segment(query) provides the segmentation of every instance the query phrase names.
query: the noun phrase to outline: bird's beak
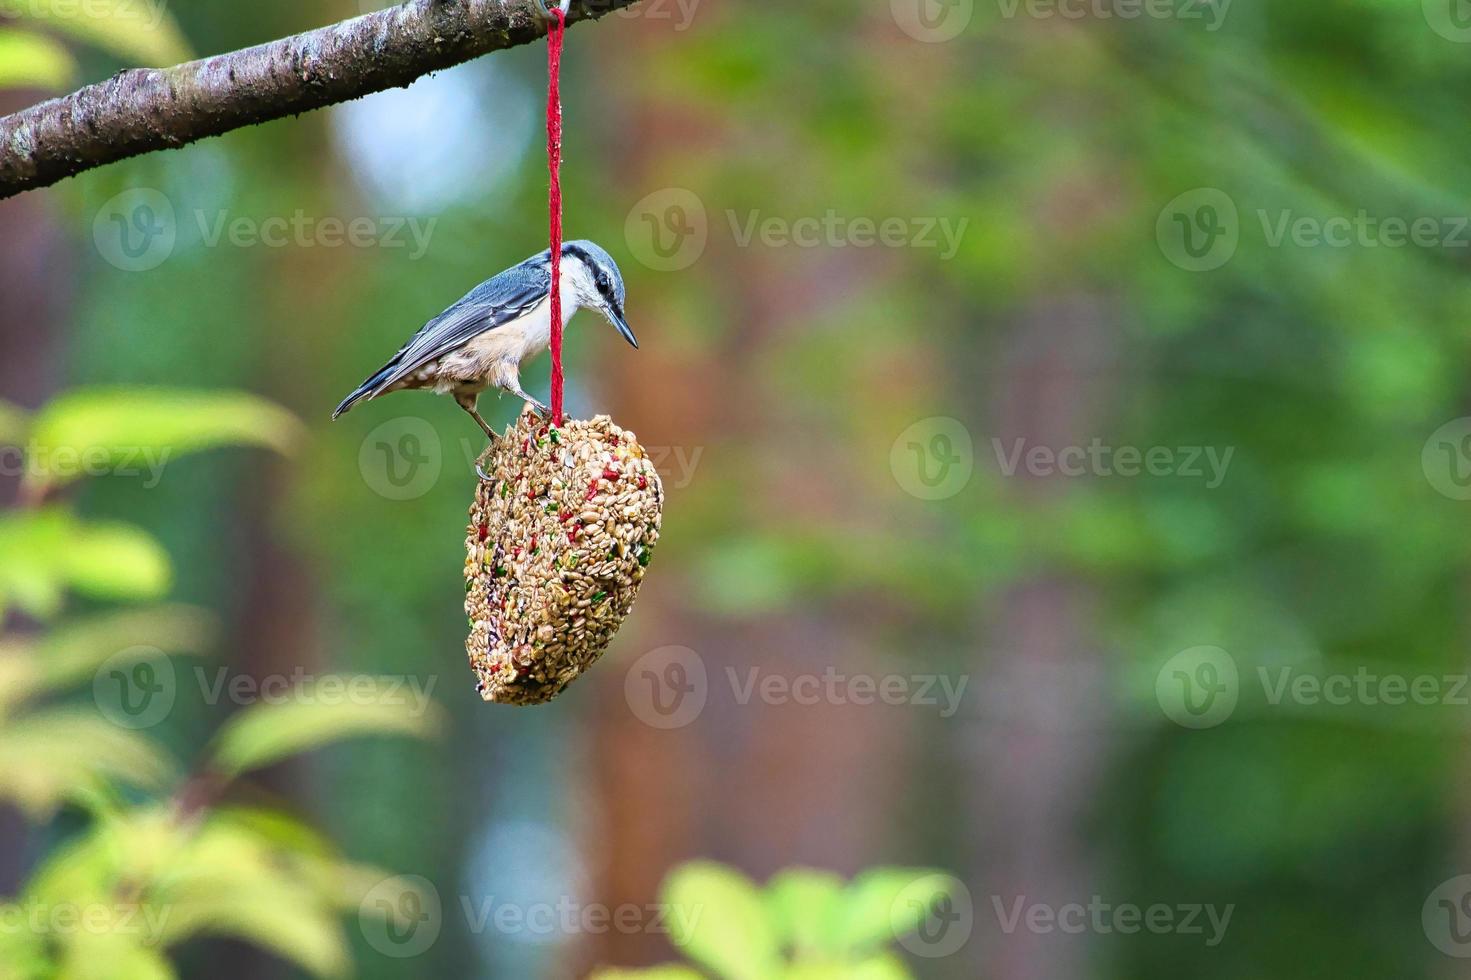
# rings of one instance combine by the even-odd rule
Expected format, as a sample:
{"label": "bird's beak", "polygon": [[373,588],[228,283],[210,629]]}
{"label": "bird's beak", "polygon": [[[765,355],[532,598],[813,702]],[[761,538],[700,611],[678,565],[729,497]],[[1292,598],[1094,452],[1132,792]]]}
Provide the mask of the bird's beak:
{"label": "bird's beak", "polygon": [[609,320],[619,333],[633,348],[638,349],[639,345],[621,310],[610,306],[607,314]]}

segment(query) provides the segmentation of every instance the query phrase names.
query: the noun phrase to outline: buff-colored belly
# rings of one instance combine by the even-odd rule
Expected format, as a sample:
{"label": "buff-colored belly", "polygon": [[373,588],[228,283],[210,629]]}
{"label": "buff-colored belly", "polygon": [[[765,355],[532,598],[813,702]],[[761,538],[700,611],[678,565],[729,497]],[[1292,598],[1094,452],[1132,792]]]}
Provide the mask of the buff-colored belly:
{"label": "buff-colored belly", "polygon": [[522,318],[487,331],[472,339],[458,349],[421,368],[416,374],[418,382],[443,394],[452,391],[480,391],[489,386],[514,387],[517,383],[519,364],[543,351],[549,346],[550,335],[548,310],[545,303]]}

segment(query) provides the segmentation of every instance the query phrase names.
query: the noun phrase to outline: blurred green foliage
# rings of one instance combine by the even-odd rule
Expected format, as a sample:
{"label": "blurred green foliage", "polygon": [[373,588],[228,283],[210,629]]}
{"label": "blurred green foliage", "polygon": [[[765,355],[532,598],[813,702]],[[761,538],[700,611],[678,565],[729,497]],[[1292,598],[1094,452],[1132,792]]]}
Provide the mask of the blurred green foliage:
{"label": "blurred green foliage", "polygon": [[[168,952],[201,935],[231,936],[269,949],[317,977],[337,977],[349,971],[350,953],[343,914],[384,914],[362,900],[388,873],[350,861],[303,821],[278,810],[223,802],[241,775],[353,736],[387,734],[428,736],[439,727],[439,714],[372,696],[384,685],[372,677],[316,677],[316,692],[243,707],[228,718],[186,774],[168,750],[124,714],[105,710],[103,690],[144,668],[153,674],[170,655],[199,655],[215,644],[213,617],[194,607],[154,603],[169,591],[172,569],[163,548],[141,528],[81,518],[67,505],[43,501],[81,476],[101,476],[142,450],[170,460],[211,447],[252,445],[282,448],[298,424],[286,413],[250,395],[83,388],[29,417],[8,406],[6,440],[23,447],[29,504],[0,515],[0,626],[7,603],[42,625],[40,629],[0,631],[0,798],[20,806],[33,820],[50,821],[63,807],[85,815],[85,823],[45,856],[18,895],[0,902],[0,976],[8,980],[155,980],[176,976]],[[72,592],[98,599],[148,603],[134,608],[67,617],[65,599]],[[67,695],[90,683],[94,703],[84,706]],[[319,696],[332,685],[360,696],[334,701]]]}
{"label": "blurred green foliage", "polygon": [[709,973],[673,964],[640,970],[600,970],[589,980],[700,980],[708,975],[725,980],[907,980],[912,976],[902,959],[887,948],[894,940],[915,930],[934,906],[949,894],[949,880],[944,874],[896,868],[874,868],[849,883],[829,872],[800,868],[784,869],[762,889],[733,869],[710,862],[693,862],[674,869],[662,887],[660,901],[669,910],[670,942]]}
{"label": "blurred green foliage", "polygon": [[8,0],[0,5],[0,30],[0,88],[63,89],[76,82],[81,71],[65,41],[75,41],[104,50],[131,67],[167,67],[188,59],[191,51],[180,29],[163,1],[77,3],[73,0]]}

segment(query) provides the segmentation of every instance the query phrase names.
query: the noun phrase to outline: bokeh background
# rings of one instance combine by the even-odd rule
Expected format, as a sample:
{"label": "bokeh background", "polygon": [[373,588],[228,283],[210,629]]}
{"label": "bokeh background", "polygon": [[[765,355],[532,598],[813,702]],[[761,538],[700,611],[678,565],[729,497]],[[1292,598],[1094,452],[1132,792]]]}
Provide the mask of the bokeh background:
{"label": "bokeh background", "polygon": [[[1462,975],[1471,950],[1468,629],[1471,385],[1466,377],[1471,13],[1461,0],[1048,0],[817,0],[807,3],[650,0],[569,32],[565,72],[567,233],[600,241],[623,266],[637,353],[588,312],[569,331],[569,408],[610,414],[655,452],[667,492],[663,541],[633,614],[603,662],[552,704],[532,709],[482,705],[463,657],[463,533],[481,434],[449,399],[397,394],[328,424],[331,407],[429,317],[480,280],[545,247],[544,48],[503,51],[397,91],[103,169],[0,204],[0,397],[11,406],[0,543],[6,655],[36,671],[54,631],[126,608],[121,595],[204,610],[216,625],[207,649],[165,662],[178,695],[143,731],[174,764],[178,782],[140,777],[138,757],[45,794],[0,763],[17,805],[0,809],[0,890],[18,908],[65,901],[68,854],[141,812],[276,814],[274,846],[312,826],[318,852],[358,869],[355,892],[311,921],[270,892],[166,950],[179,976],[570,977],[677,962],[706,976],[775,977],[765,942],[822,976],[1304,978]],[[339,1],[111,5],[119,31],[42,1],[0,4],[0,109],[124,68],[259,43],[373,9]],[[93,417],[127,417],[133,389],[246,392],[259,419],[159,473],[96,475],[34,500],[41,422],[78,397],[102,397]],[[300,754],[262,752],[239,782],[198,790],[217,733],[263,706],[254,684],[366,673],[433,696],[436,726],[373,727]],[[168,558],[159,576],[113,593],[82,575],[58,603],[22,601],[41,546],[17,530],[49,508],[144,530]],[[867,939],[875,961],[861,968],[810,923],[837,914],[839,879],[887,883],[885,915],[905,903],[900,868],[949,875],[917,930]],[[124,647],[110,627],[54,702],[72,713],[56,735],[84,751],[118,725],[90,671]],[[654,916],[682,867],[720,938],[685,954]],[[414,901],[407,926],[373,919],[370,867],[412,879],[438,901],[428,942]],[[113,844],[112,871],[89,878],[98,902],[142,900],[133,844]],[[9,971],[53,976],[76,932],[51,924]],[[761,884],[803,867],[768,910],[711,861]],[[191,845],[187,820],[149,858],[154,876]],[[168,427],[121,444],[188,448]],[[498,425],[520,406],[490,394],[480,407]],[[220,406],[183,402],[163,413],[199,420]],[[523,376],[544,399],[545,356]],[[197,666],[245,693],[195,684]],[[55,539],[83,567],[97,552]]]}

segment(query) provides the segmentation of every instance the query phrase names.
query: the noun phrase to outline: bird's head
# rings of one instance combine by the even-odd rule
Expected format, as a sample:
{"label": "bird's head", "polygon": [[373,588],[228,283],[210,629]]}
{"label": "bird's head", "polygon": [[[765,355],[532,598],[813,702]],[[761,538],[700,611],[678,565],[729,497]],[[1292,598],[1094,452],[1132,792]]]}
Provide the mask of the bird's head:
{"label": "bird's head", "polygon": [[625,318],[625,285],[618,266],[609,253],[591,241],[579,240],[565,243],[562,252],[564,265],[569,273],[568,280],[577,292],[580,305],[591,307],[601,313],[629,344],[637,349],[638,343]]}

